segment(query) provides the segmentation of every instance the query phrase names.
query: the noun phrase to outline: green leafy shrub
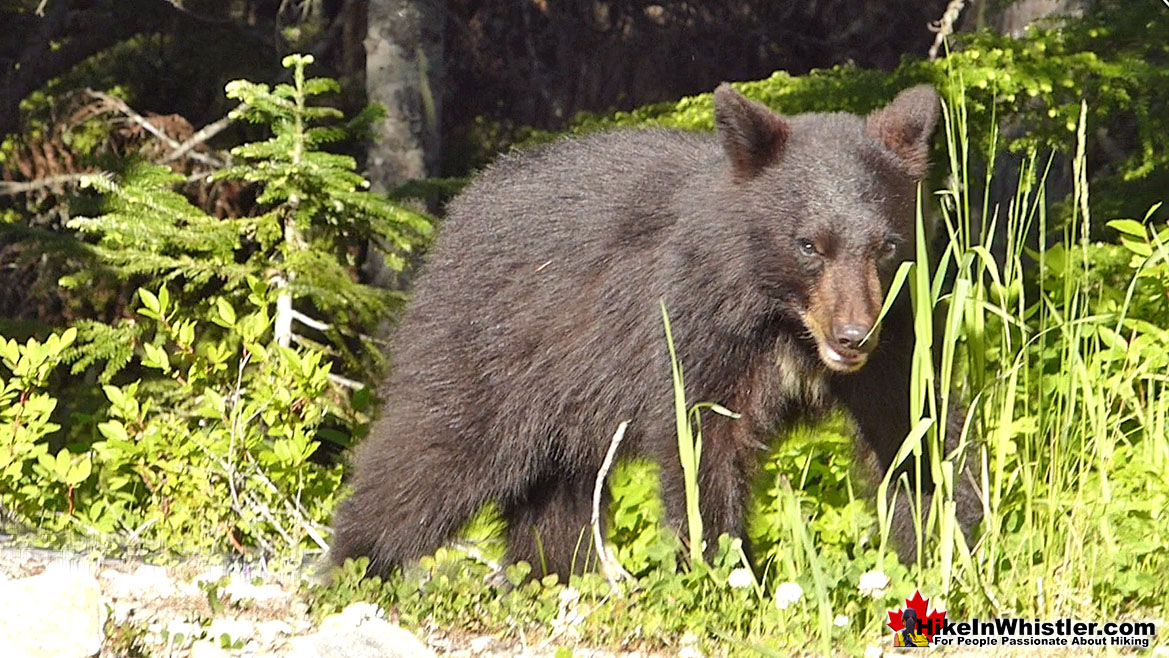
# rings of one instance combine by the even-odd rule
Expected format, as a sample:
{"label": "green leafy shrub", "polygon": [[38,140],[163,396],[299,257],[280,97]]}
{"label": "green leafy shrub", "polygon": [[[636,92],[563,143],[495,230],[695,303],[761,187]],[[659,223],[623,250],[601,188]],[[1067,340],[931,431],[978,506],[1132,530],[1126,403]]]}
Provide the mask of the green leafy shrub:
{"label": "green leafy shrub", "polygon": [[[326,394],[330,367],[320,352],[264,345],[271,324],[265,302],[240,317],[225,303],[217,320],[239,346],[233,349],[222,343],[200,343],[203,325],[181,317],[164,286],[157,295],[141,288],[144,343],[140,366],[170,379],[175,386],[163,395],[143,392],[140,381],[102,387],[109,404],[106,421],[97,424],[98,440],[75,443],[52,456],[49,439],[58,426],[46,420],[56,401],[36,391],[76,334],[73,330],[44,344],[5,342],[5,363],[15,375],[5,386],[4,413],[14,437],[0,436],[8,458],[0,485],[0,499],[17,520],[49,530],[69,529],[105,539],[133,542],[138,549],[179,552],[240,550],[258,546],[272,556],[311,545],[324,546],[322,526],[340,482],[340,465],[325,467],[308,461],[319,445],[314,432],[334,404]],[[255,302],[264,301],[263,284],[252,281]],[[24,402],[11,405],[13,395]]]}
{"label": "green leafy shrub", "polygon": [[[10,521],[44,530],[66,530],[146,550],[261,553],[271,556],[325,548],[325,525],[340,485],[341,465],[316,456],[323,439],[343,446],[363,425],[371,393],[351,377],[367,378],[376,372],[380,352],[364,332],[399,306],[401,296],[358,283],[353,273],[357,251],[372,241],[384,248],[390,268],[402,268],[403,254],[418,246],[430,230],[429,220],[369,192],[352,159],[322,149],[377,117],[372,110],[343,126],[335,109],[309,104],[311,98],[337,89],[330,79],[305,79],[308,56],[290,56],[284,60],[293,82],[270,87],[241,80],[228,85],[228,95],[243,102],[236,116],[271,127],[271,139],[234,148],[235,164],[214,176],[241,181],[256,191],[256,216],[215,218],[191,203],[179,190],[185,179],[164,167],[133,163],[119,176],[93,175],[84,182],[102,195],[99,215],[74,219],[70,226],[92,237],[98,262],[61,281],[81,291],[98,278],[112,276],[137,288],[138,303],[113,325],[87,321],[46,343],[4,343],[14,376],[5,383],[2,413],[14,419],[12,437],[0,436],[5,461],[0,496]],[[44,391],[49,370],[61,360],[72,361],[74,374],[92,373],[100,386],[98,409],[74,406],[64,431],[49,419],[56,405]],[[87,386],[75,378],[66,390],[75,395]]]}
{"label": "green leafy shrub", "polygon": [[71,329],[59,334],[53,334],[43,343],[31,338],[23,345],[0,336],[0,363],[7,372],[7,377],[0,377],[0,521],[5,516],[29,519],[39,518],[49,500],[62,500],[72,505],[72,488],[89,477],[92,465],[87,455],[75,455],[64,447],[53,453],[49,440],[61,427],[50,420],[58,402],[44,390],[52,372],[76,337],[76,331]]}
{"label": "green leafy shrub", "polygon": [[225,303],[215,321],[239,342],[234,350],[221,343],[199,347],[200,323],[179,319],[165,286],[156,296],[142,288],[140,314],[153,321],[154,335],[145,343],[141,366],[171,378],[176,386],[166,400],[141,394],[138,383],[102,387],[110,403],[108,420],[97,426],[102,438],[91,445],[101,464],[88,517],[81,520],[106,532],[130,528],[149,548],[187,551],[260,546],[270,555],[311,543],[324,547],[322,524],[340,481],[340,466],[322,467],[308,461],[319,446],[314,431],[330,410],[328,364],[319,352],[264,344],[271,327],[262,284],[253,280],[255,310],[241,317]]}
{"label": "green leafy shrub", "polygon": [[613,544],[617,561],[633,575],[643,575],[657,568],[674,569],[681,546],[677,536],[663,525],[664,511],[660,495],[659,469],[655,464],[643,461],[620,463],[613,471],[608,481],[612,497],[607,539]]}

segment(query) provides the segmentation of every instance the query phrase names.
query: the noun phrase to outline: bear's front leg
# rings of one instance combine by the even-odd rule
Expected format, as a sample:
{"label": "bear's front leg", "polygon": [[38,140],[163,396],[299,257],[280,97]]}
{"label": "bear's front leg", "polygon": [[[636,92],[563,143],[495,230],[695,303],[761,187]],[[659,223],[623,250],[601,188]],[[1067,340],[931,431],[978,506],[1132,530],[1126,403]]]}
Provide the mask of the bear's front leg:
{"label": "bear's front leg", "polygon": [[[912,320],[907,304],[899,304],[885,321],[878,345],[865,366],[858,373],[833,376],[831,387],[836,398],[849,412],[856,422],[861,452],[870,451],[876,463],[877,477],[885,477],[910,430],[910,381],[913,346]],[[909,455],[894,471],[888,494],[892,513],[891,534],[894,547],[902,561],[908,563],[917,560],[917,534],[910,500],[916,488],[918,461]],[[982,507],[977,485],[976,464],[957,457],[955,465],[955,496],[957,519],[968,539],[971,528],[982,518]],[[964,415],[956,405],[951,405],[944,440],[947,457],[959,447]],[[928,447],[921,455],[922,514],[929,509],[935,485],[929,467],[930,457]],[[908,477],[909,491],[896,485],[902,474]]]}

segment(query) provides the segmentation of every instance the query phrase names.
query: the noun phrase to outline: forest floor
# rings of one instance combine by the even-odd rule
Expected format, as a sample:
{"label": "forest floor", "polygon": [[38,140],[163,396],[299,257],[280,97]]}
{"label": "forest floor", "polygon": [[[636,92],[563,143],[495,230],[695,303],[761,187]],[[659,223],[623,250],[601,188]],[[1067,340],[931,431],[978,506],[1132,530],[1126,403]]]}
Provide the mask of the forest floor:
{"label": "forest floor", "polygon": [[[470,634],[458,630],[431,628],[409,633],[384,618],[376,607],[358,603],[339,614],[316,621],[310,613],[304,586],[307,570],[282,575],[263,569],[234,569],[195,559],[165,567],[141,561],[17,546],[0,536],[0,644],[45,638],[43,653],[24,648],[29,658],[53,655],[94,656],[74,647],[100,647],[99,658],[126,657],[207,658],[289,656],[300,658],[358,658],[363,656],[479,658],[527,657],[536,658],[655,658],[662,655],[695,658],[705,655],[690,645],[648,652],[571,647],[571,652],[539,642]],[[930,654],[960,658],[991,657],[1126,655],[1114,648],[1045,650],[1027,648],[931,649]],[[918,654],[913,650],[871,646],[865,658]],[[1157,648],[1152,655],[1169,656],[1169,651]]]}

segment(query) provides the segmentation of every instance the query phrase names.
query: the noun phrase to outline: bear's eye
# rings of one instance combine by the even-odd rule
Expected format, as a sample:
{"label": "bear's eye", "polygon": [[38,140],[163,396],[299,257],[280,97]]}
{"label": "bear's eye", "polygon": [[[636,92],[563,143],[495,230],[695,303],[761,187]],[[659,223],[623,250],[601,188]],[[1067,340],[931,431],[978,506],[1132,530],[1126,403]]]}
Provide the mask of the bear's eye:
{"label": "bear's eye", "polygon": [[802,255],[810,257],[820,254],[815,245],[811,240],[805,239],[799,239],[797,242],[799,250]]}
{"label": "bear's eye", "polygon": [[899,241],[892,239],[886,239],[881,246],[881,257],[886,259],[894,256],[899,248]]}

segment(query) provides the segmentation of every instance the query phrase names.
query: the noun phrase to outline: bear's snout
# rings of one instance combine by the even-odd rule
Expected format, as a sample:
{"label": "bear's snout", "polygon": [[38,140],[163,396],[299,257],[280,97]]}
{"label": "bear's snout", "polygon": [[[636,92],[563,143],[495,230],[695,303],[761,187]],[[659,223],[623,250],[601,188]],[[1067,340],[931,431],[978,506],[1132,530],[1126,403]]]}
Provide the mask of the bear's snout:
{"label": "bear's snout", "polygon": [[866,339],[873,325],[857,322],[834,322],[833,331],[834,337],[839,346],[849,350],[856,350],[866,354],[871,352],[876,343],[872,338]]}

